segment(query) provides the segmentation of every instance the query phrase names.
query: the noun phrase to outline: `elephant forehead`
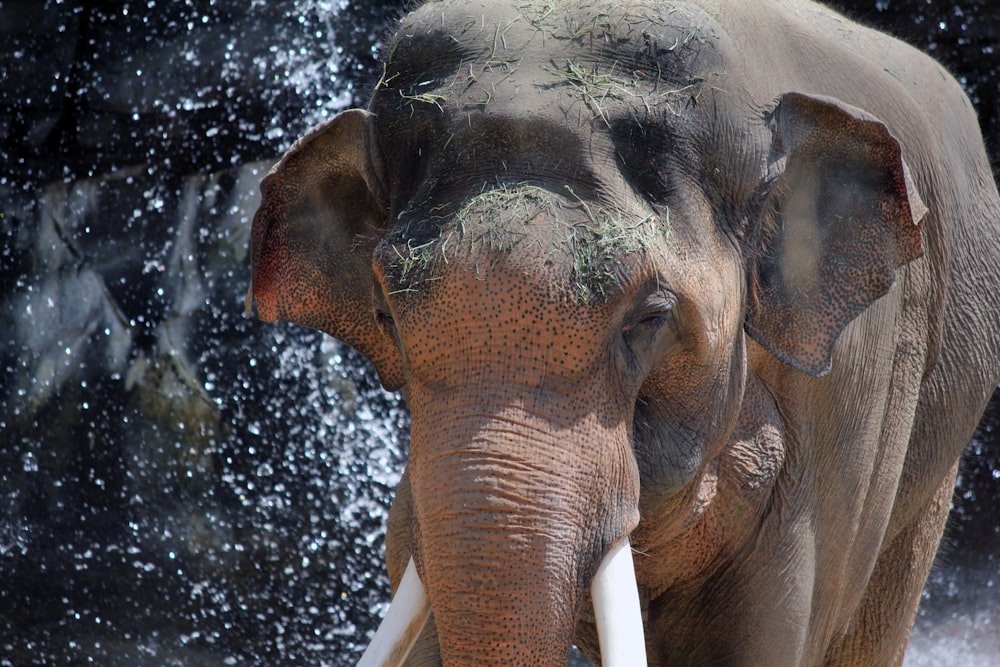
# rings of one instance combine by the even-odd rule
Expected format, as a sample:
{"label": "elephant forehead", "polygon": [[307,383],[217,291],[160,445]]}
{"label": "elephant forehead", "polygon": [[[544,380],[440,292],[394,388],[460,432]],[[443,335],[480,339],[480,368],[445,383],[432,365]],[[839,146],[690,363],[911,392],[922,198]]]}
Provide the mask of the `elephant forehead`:
{"label": "elephant forehead", "polygon": [[716,21],[702,10],[682,2],[623,2],[612,0],[583,3],[528,0],[517,2],[449,0],[424,5],[405,19],[386,53],[385,71],[374,92],[372,106],[389,126],[393,117],[403,123],[424,112],[439,116],[447,127],[456,128],[480,115],[532,112],[583,128],[593,121],[607,126],[613,116],[627,110],[656,110],[676,115],[692,111],[703,89],[717,85],[729,66],[723,52],[728,41]]}
{"label": "elephant forehead", "polygon": [[[386,60],[400,76],[437,69],[462,71],[474,79],[478,73],[497,71],[511,74],[516,66],[538,60],[538,55],[592,54],[618,64],[620,68],[663,72],[666,63],[689,74],[705,73],[719,69],[723,61],[716,47],[726,34],[714,17],[691,3],[660,0],[595,0],[588,2],[561,0],[520,0],[512,2],[497,0],[441,0],[427,3],[406,17],[397,32]],[[484,66],[480,70],[461,67],[476,63]]]}
{"label": "elephant forehead", "polygon": [[458,203],[446,202],[430,209],[404,213],[376,250],[376,269],[390,290],[411,301],[432,290],[447,273],[465,272],[480,280],[498,265],[519,274],[551,294],[554,299],[572,304],[600,303],[626,283],[630,268],[641,264],[651,250],[670,241],[669,222],[653,214],[581,198],[570,185],[564,185],[561,192],[528,183],[510,184],[498,183]]}

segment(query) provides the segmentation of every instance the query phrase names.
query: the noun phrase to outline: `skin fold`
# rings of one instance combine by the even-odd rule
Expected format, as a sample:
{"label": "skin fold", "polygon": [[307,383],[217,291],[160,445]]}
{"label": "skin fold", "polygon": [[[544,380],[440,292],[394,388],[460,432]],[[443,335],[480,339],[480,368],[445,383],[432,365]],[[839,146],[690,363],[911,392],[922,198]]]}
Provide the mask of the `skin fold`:
{"label": "skin fold", "polygon": [[408,664],[565,666],[573,642],[600,661],[588,586],[604,554],[627,536],[632,545],[651,665],[898,665],[946,519],[958,458],[1000,376],[1000,205],[972,106],[955,81],[929,57],[808,1],[456,1],[428,2],[406,17],[384,48],[384,70],[366,110],[347,110],[300,140],[265,178],[252,233],[253,276],[248,301],[264,320],[286,319],[325,331],[359,349],[373,362],[385,387],[402,391],[413,417],[409,461],[388,521],[387,561],[394,588],[412,556],[433,614]]}

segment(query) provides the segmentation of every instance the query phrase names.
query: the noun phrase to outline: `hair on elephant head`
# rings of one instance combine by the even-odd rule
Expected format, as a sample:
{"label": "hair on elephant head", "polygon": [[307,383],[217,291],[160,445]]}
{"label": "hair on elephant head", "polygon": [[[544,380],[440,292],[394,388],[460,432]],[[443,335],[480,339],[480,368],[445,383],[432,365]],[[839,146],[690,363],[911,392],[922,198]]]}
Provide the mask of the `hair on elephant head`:
{"label": "hair on elephant head", "polygon": [[[572,643],[605,663],[698,664],[887,664],[899,660],[944,520],[956,460],[999,374],[996,306],[985,297],[998,278],[968,273],[997,261],[997,198],[973,115],[959,87],[928,57],[809,2],[638,1],[428,2],[407,16],[384,49],[384,70],[366,110],[347,110],[298,141],[265,179],[252,233],[253,278],[246,304],[267,321],[285,319],[323,330],[357,348],[373,362],[385,387],[402,391],[412,414],[410,458],[390,516],[386,555],[393,584],[419,596],[411,617],[395,613],[367,660],[427,661],[455,665],[565,665]],[[968,276],[977,289],[956,287]]]}

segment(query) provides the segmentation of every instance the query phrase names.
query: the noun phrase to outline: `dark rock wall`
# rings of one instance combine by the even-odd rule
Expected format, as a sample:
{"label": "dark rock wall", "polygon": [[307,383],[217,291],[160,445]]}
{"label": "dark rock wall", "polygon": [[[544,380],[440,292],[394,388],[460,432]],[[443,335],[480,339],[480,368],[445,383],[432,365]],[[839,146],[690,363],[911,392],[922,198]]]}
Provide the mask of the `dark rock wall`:
{"label": "dark rock wall", "polygon": [[[371,369],[351,350],[300,327],[264,325],[243,317],[249,223],[260,179],[276,155],[311,124],[349,104],[363,104],[375,73],[377,39],[402,2],[355,2],[340,10],[334,0],[143,0],[135,2],[5,0],[0,10],[0,432],[0,665],[214,665],[353,664],[388,595],[382,555],[386,509],[404,460],[407,416],[397,397],[380,391]],[[983,1],[948,5],[884,0],[846,3],[854,16],[895,30],[936,54],[961,74],[979,107],[991,147],[998,148],[996,45],[1000,11]],[[948,559],[955,564],[996,568],[1000,410],[995,402],[966,461]],[[943,579],[930,596],[961,604]]]}

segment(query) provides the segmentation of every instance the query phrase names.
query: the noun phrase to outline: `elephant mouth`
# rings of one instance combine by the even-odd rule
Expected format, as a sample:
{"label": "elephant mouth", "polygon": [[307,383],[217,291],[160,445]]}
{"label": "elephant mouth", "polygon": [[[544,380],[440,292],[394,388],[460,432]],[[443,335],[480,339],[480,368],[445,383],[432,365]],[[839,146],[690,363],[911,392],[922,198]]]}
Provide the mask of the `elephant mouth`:
{"label": "elephant mouth", "polygon": [[[640,605],[630,545],[627,537],[612,548],[603,559],[591,583],[591,592],[601,651],[602,664],[608,667],[646,667],[645,643]],[[430,617],[431,608],[422,583],[411,558],[388,611],[373,640],[358,663],[358,667],[392,667],[403,665],[412,647]]]}

